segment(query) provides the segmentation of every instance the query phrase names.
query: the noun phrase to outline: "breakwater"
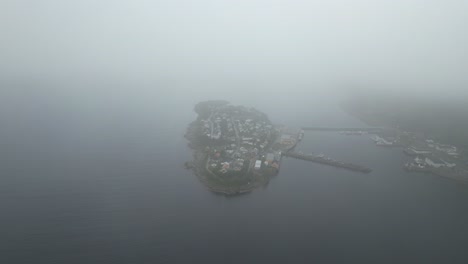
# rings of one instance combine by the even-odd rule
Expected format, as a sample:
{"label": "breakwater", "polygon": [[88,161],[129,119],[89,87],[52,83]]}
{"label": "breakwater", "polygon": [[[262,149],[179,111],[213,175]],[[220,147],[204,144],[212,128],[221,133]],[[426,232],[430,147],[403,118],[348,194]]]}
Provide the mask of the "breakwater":
{"label": "breakwater", "polygon": [[347,163],[329,158],[322,155],[313,155],[294,152],[289,151],[282,154],[284,156],[290,157],[294,158],[313,162],[327,165],[337,167],[354,171],[364,173],[370,173],[372,170],[369,168],[360,165],[349,163]]}
{"label": "breakwater", "polygon": [[383,131],[383,129],[378,127],[363,128],[351,127],[302,127],[302,130],[307,131],[351,131],[355,132],[360,131],[371,133],[378,133]]}

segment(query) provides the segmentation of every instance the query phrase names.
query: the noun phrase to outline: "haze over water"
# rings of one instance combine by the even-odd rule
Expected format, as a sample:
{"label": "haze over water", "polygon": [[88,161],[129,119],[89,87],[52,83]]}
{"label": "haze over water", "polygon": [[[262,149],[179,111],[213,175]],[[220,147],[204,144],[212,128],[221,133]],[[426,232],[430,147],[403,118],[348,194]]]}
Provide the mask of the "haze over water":
{"label": "haze over water", "polygon": [[[188,124],[196,117],[192,108],[199,98],[175,97],[164,101],[137,95],[127,98],[109,94],[94,98],[86,109],[58,106],[60,102],[49,95],[36,96],[29,109],[13,120],[0,140],[2,146],[0,208],[2,212],[2,263],[212,263],[222,261],[226,263],[274,263],[314,261],[325,262],[345,262],[349,260],[372,263],[408,261],[464,263],[466,259],[468,190],[465,186],[436,176],[405,173],[400,166],[404,158],[399,150],[376,147],[368,137],[308,132],[298,149],[307,152],[323,153],[336,158],[368,165],[375,170],[366,175],[288,158],[283,159],[281,172],[267,187],[239,197],[227,198],[210,193],[190,171],[183,169],[182,163],[192,158],[183,135]],[[271,97],[275,104],[265,101],[254,104],[244,103],[267,113],[274,122],[295,126],[364,126],[359,122],[340,110],[335,99],[322,93],[320,97],[311,97],[304,101],[298,93],[288,98],[303,103],[282,105],[283,96]],[[123,102],[138,101],[138,106]]]}
{"label": "haze over water", "polygon": [[406,173],[401,169],[405,158],[399,149],[378,148],[367,137],[347,137],[334,133],[307,133],[298,148],[304,152],[323,153],[334,158],[369,166],[374,172],[365,175],[288,158],[283,159],[280,173],[264,188],[243,196],[228,198],[212,194],[183,165],[192,155],[184,135],[188,124],[197,118],[192,108],[200,101],[220,99],[264,111],[273,122],[293,127],[312,126],[366,126],[340,109],[338,103],[356,93],[400,100],[418,108],[417,102],[422,102],[431,115],[431,105],[446,106],[457,104],[460,117],[466,111],[468,72],[467,1],[347,0],[310,1],[290,0],[187,1],[133,0],[73,1],[53,0],[31,1],[4,0],[0,2],[0,206],[0,263],[256,263],[467,263],[468,227],[468,186],[432,175]]}

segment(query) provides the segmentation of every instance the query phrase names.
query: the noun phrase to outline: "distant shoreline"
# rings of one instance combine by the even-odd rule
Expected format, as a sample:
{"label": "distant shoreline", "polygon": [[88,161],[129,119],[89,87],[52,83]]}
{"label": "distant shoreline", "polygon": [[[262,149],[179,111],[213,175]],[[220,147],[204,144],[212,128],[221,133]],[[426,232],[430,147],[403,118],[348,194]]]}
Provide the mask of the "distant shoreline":
{"label": "distant shoreline", "polygon": [[[430,149],[427,145],[428,138],[432,137],[426,135],[430,132],[422,133],[408,132],[401,129],[398,123],[390,124],[377,121],[377,116],[373,116],[370,111],[370,109],[367,109],[367,114],[365,110],[359,111],[353,108],[349,102],[347,104],[341,104],[342,110],[352,116],[370,126],[383,126],[387,127],[391,130],[394,130],[401,134],[401,133],[412,134],[412,139],[403,143],[397,141],[391,146],[401,147],[404,149],[403,153],[407,154],[411,152],[410,149],[416,147],[421,147]],[[468,183],[468,168],[463,163],[464,158],[461,153],[459,158],[450,161],[457,164],[457,166],[453,168],[439,167],[433,167],[426,164],[420,168],[412,161],[407,162],[403,167],[407,172],[431,174],[466,184]],[[431,150],[429,154],[419,154],[409,155],[417,157],[420,156],[424,157],[437,158],[442,154],[443,159],[451,158],[436,150]]]}

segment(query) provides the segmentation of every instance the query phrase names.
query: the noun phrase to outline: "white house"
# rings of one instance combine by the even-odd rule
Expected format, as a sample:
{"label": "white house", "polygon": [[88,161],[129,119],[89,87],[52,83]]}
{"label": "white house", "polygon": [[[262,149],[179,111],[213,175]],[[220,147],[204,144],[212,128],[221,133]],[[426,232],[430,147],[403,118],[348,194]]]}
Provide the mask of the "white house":
{"label": "white house", "polygon": [[261,168],[261,160],[256,160],[255,165],[255,167],[254,168],[258,170],[259,169]]}
{"label": "white house", "polygon": [[431,159],[427,157],[426,156],[425,161],[428,165],[433,167],[438,168],[445,166],[446,166],[445,162],[444,162],[440,160],[435,159]]}

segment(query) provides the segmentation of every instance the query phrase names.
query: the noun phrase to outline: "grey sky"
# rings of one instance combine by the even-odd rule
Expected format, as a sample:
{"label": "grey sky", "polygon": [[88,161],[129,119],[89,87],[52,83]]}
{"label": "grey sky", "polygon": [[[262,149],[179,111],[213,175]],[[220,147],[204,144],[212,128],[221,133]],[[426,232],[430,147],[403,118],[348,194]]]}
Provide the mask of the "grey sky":
{"label": "grey sky", "polygon": [[211,87],[242,84],[246,80],[266,85],[305,87],[327,86],[331,87],[366,86],[376,88],[458,93],[467,89],[468,79],[468,1],[356,0],[352,1],[340,0],[304,1],[287,0],[185,1],[181,0],[153,1],[130,0],[94,1],[85,0],[77,1],[51,0],[34,1],[2,0],[0,6],[2,41],[0,41],[0,69],[2,78],[67,78],[71,76],[82,78],[96,77],[171,83],[182,89],[195,85]]}

